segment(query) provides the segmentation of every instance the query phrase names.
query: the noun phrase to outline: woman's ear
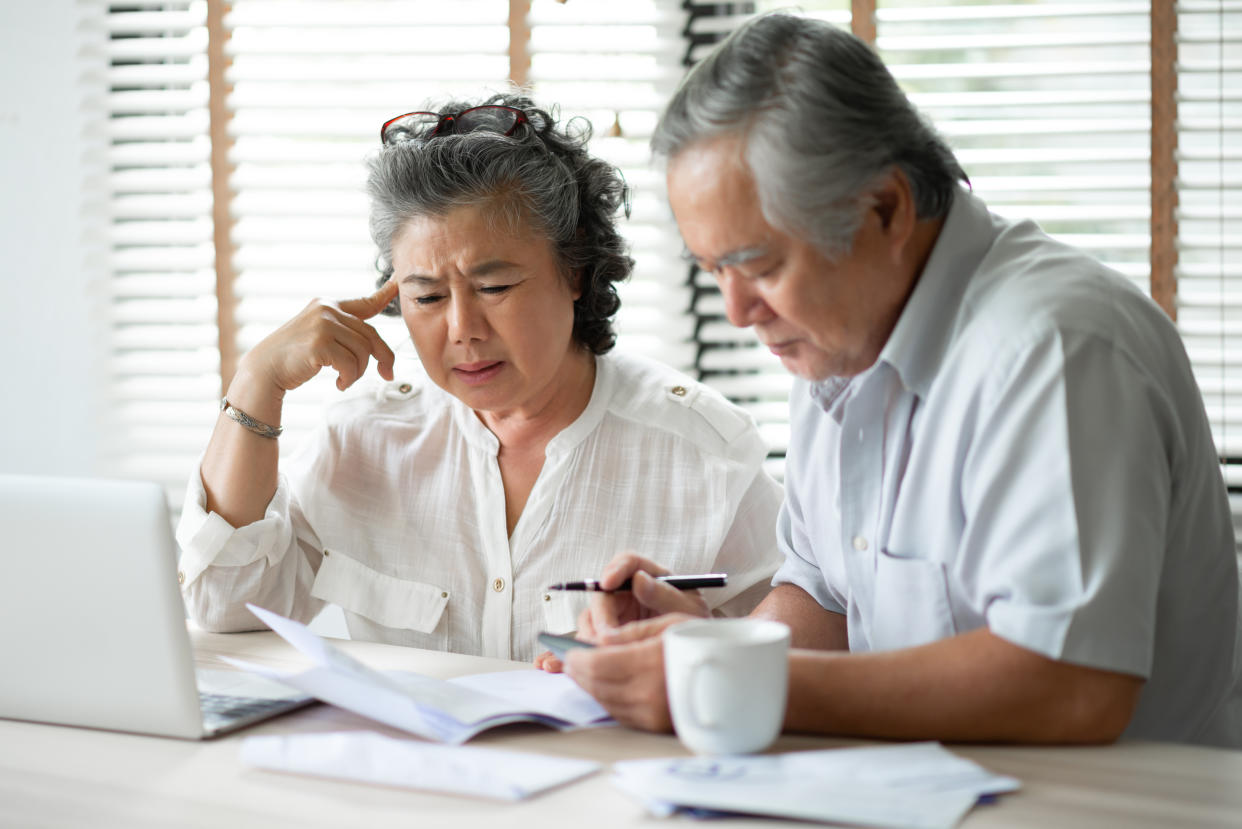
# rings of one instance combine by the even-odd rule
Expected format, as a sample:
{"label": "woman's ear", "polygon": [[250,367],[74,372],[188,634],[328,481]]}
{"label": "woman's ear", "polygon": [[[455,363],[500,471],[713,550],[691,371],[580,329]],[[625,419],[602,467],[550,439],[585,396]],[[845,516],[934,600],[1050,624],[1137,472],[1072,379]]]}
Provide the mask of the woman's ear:
{"label": "woman's ear", "polygon": [[569,284],[572,300],[575,302],[581,298],[582,294],[583,274],[581,268],[570,273]]}

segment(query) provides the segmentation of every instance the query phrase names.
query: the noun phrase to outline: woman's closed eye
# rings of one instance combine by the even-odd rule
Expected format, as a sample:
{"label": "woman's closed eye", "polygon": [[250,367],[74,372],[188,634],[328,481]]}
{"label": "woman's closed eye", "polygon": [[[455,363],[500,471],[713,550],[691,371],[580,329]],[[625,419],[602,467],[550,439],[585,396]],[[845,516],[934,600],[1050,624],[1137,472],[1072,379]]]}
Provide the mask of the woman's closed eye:
{"label": "woman's closed eye", "polygon": [[[481,295],[491,297],[502,296],[514,288],[517,283],[509,284],[481,285],[474,289]],[[411,301],[420,306],[431,306],[447,298],[447,294],[437,293],[412,296]]]}

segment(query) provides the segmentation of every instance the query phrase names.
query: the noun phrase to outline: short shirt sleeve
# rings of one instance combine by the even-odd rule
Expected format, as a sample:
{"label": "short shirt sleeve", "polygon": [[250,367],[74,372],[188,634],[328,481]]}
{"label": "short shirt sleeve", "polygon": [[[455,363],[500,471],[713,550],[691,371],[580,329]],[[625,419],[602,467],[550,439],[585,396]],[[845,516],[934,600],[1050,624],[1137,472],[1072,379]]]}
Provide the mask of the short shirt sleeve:
{"label": "short shirt sleeve", "polygon": [[1015,344],[1009,359],[997,359],[991,380],[980,387],[980,421],[964,463],[962,493],[967,526],[953,576],[971,592],[992,633],[1051,658],[1141,676],[1150,674],[1154,644],[1155,610],[1166,534],[1175,420],[1155,384],[1147,381],[1145,371],[1112,344],[1083,331],[1046,332],[1032,342]]}
{"label": "short shirt sleeve", "polygon": [[777,543],[784,560],[772,580],[773,585],[790,584],[799,587],[815,599],[824,610],[845,615],[845,598],[828,583],[819,565],[800,552],[814,549],[808,538],[801,517],[801,507],[796,486],[792,480],[787,482],[785,498],[777,517]]}

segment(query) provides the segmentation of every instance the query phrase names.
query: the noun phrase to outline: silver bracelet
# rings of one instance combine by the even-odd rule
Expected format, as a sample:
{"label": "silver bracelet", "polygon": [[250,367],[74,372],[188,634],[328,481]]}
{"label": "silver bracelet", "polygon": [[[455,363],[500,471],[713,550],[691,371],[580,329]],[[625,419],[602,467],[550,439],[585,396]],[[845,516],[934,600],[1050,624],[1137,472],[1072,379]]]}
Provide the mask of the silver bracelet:
{"label": "silver bracelet", "polygon": [[257,420],[239,409],[231,405],[226,397],[221,399],[220,411],[234,421],[248,430],[262,437],[270,439],[276,439],[283,433],[283,426],[272,426]]}

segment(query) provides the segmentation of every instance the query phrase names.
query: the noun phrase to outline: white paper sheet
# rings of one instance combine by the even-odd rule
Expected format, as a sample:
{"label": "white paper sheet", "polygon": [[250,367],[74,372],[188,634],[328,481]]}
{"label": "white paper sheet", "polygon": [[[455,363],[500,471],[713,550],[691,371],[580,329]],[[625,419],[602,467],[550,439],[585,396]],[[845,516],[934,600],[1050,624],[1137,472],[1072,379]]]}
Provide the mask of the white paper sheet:
{"label": "white paper sheet", "polygon": [[664,816],[682,808],[886,827],[910,827],[914,829],[948,829],[958,823],[980,797],[1014,791],[1021,785],[1013,778],[994,775],[972,762],[951,753],[935,742],[753,756],[714,758],[681,758],[629,761],[616,764],[614,781],[618,787],[647,803],[653,813]]}
{"label": "white paper sheet", "polygon": [[371,732],[338,732],[281,736],[250,736],[243,741],[240,754],[243,763],[269,770],[513,801],[519,800],[596,772],[601,764],[591,761],[473,747],[445,746],[391,738]]}
{"label": "white paper sheet", "polygon": [[317,664],[303,672],[285,672],[230,657],[221,657],[234,666],[294,687],[323,701],[421,737],[458,745],[487,729],[513,722],[539,722],[562,730],[614,723],[605,709],[566,676],[535,670],[492,673],[442,680],[410,672],[382,672],[370,668],[334,648],[303,625],[253,605],[247,606],[274,631]]}

